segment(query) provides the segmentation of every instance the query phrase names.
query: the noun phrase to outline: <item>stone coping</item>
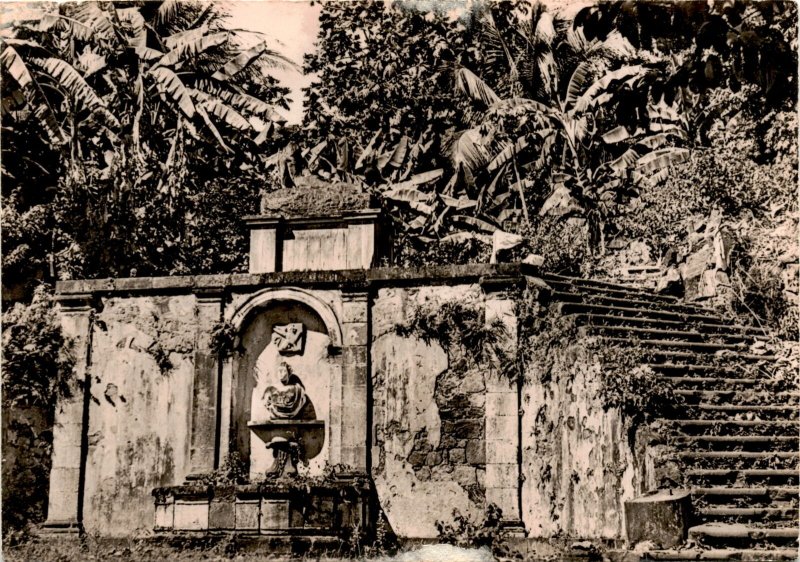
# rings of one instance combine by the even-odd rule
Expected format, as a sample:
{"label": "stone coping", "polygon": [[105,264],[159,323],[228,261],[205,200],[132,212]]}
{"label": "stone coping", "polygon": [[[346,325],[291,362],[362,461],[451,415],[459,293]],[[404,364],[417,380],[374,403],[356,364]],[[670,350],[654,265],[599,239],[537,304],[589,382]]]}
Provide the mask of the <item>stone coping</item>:
{"label": "stone coping", "polygon": [[294,228],[303,228],[324,227],[345,226],[349,224],[370,223],[378,221],[382,213],[382,209],[374,208],[366,208],[340,212],[336,211],[330,212],[324,215],[302,216],[286,216],[278,214],[247,215],[243,219],[248,229],[277,228],[287,227]]}
{"label": "stone coping", "polygon": [[199,298],[221,295],[226,292],[244,291],[271,286],[292,286],[323,289],[367,290],[371,287],[434,284],[451,284],[486,281],[487,285],[517,283],[523,275],[539,275],[538,269],[528,264],[510,263],[506,264],[478,264],[435,266],[416,268],[386,267],[366,270],[306,271],[179,276],[157,277],[110,278],[87,280],[69,280],[56,282],[57,299],[66,305],[85,297],[119,294],[169,294],[196,293]]}

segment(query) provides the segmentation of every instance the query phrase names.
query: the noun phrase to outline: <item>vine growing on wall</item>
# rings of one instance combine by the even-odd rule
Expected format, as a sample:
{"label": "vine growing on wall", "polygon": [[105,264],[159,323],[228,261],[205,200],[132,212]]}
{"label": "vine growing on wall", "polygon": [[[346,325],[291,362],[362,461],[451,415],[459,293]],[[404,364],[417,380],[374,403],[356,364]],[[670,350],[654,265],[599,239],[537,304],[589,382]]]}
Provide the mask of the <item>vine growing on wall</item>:
{"label": "vine growing on wall", "polygon": [[58,396],[70,395],[69,381],[75,362],[72,341],[63,334],[51,293],[46,286],[41,285],[34,292],[33,299],[29,305],[18,303],[4,314],[2,335],[3,349],[3,365],[2,382],[4,403],[13,406],[39,406],[52,409]]}
{"label": "vine growing on wall", "polygon": [[633,426],[661,413],[676,401],[671,385],[658,377],[647,364],[651,358],[650,352],[640,346],[612,343],[597,337],[587,337],[582,334],[574,317],[562,315],[555,307],[539,302],[529,289],[520,295],[517,311],[519,322],[519,354],[522,365],[535,365],[536,369],[525,369],[525,373],[534,371],[538,383],[545,384],[551,381],[558,366],[553,357],[579,342],[594,362],[598,364],[602,374],[599,396],[603,409],[618,408]]}
{"label": "vine growing on wall", "polygon": [[211,339],[210,348],[216,354],[224,358],[229,357],[239,350],[238,332],[235,327],[231,322],[217,322],[212,329],[211,334]]}
{"label": "vine growing on wall", "polygon": [[455,301],[449,301],[442,303],[428,303],[415,309],[409,321],[395,326],[395,333],[404,337],[414,336],[429,344],[433,341],[438,343],[446,350],[451,363],[450,368],[458,372],[464,372],[473,366],[491,364],[496,367],[501,376],[511,381],[516,381],[519,375],[517,358],[506,345],[510,334],[501,319],[497,318],[487,324],[484,309],[475,303],[466,303]]}

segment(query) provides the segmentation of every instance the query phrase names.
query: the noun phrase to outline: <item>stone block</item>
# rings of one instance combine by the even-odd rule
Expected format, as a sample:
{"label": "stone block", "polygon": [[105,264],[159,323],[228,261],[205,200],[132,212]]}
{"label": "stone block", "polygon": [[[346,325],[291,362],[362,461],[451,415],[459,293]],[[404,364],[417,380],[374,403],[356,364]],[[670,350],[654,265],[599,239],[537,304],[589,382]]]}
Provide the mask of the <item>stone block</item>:
{"label": "stone block", "polygon": [[174,502],[172,501],[162,504],[157,504],[155,507],[155,521],[154,525],[156,529],[172,529],[174,525]]}
{"label": "stone block", "polygon": [[366,385],[368,375],[366,365],[346,364],[342,367],[342,385],[355,386]]}
{"label": "stone block", "polygon": [[462,463],[466,462],[466,458],[465,449],[459,448],[455,448],[457,449],[452,449],[448,451],[448,458],[449,462],[454,463]]}
{"label": "stone block", "polygon": [[368,344],[368,326],[366,322],[359,322],[355,323],[343,323],[343,346],[362,346]]}
{"label": "stone block", "polygon": [[208,523],[209,529],[216,529],[227,530],[235,528],[235,505],[234,501],[211,501],[209,508],[209,521]]}
{"label": "stone block", "polygon": [[360,345],[356,345],[354,346],[346,346],[343,350],[344,365],[352,364],[353,365],[367,366],[367,350],[366,346]]}
{"label": "stone block", "polygon": [[516,416],[502,416],[500,417],[487,417],[486,422],[486,436],[487,440],[496,440],[505,439],[515,441],[517,440],[519,418]]}
{"label": "stone block", "polygon": [[420,451],[416,450],[411,452],[407,458],[407,461],[413,466],[417,467],[422,466],[426,464],[427,458],[427,453]]}
{"label": "stone block", "polygon": [[467,463],[473,465],[483,465],[486,461],[486,442],[483,440],[469,440],[467,443],[465,453]]}
{"label": "stone block", "polygon": [[352,446],[342,447],[342,463],[355,469],[364,469],[366,466],[366,447],[362,445],[363,446]]}
{"label": "stone block", "polygon": [[686,538],[691,517],[691,495],[689,491],[678,490],[678,491],[667,490],[625,502],[625,510],[626,530],[628,541],[632,544],[647,541],[652,541],[656,548],[670,548],[683,544]]}
{"label": "stone block", "polygon": [[437,451],[427,453],[425,462],[427,466],[432,467],[441,464],[443,458],[441,453]]}
{"label": "stone block", "polygon": [[197,501],[177,500],[174,505],[174,530],[207,530],[209,517],[209,502],[206,500]]}
{"label": "stone block", "polygon": [[48,519],[57,520],[75,519],[77,517],[79,482],[80,478],[80,470],[77,468],[54,467],[51,471],[50,478],[50,484],[48,498]]}
{"label": "stone block", "polygon": [[495,488],[516,487],[518,480],[518,464],[506,463],[500,464],[486,464],[486,473],[485,478],[486,486],[490,488]]}
{"label": "stone block", "polygon": [[516,463],[518,454],[516,440],[512,441],[504,440],[486,440],[486,463]]}
{"label": "stone block", "polygon": [[76,444],[72,444],[64,443],[63,446],[57,447],[54,446],[53,461],[53,465],[66,469],[79,469],[81,462],[81,448],[80,443]]}
{"label": "stone block", "polygon": [[444,421],[442,429],[443,433],[447,434],[455,438],[464,439],[478,439],[483,437],[484,423],[483,419],[464,419],[453,421]]}
{"label": "stone block", "polygon": [[153,284],[153,278],[149,277],[133,277],[129,278],[118,278],[114,280],[114,289],[118,291],[146,290],[152,288]]}
{"label": "stone block", "polygon": [[261,532],[267,534],[274,532],[283,531],[289,527],[289,500],[265,499],[262,503],[262,515]]}
{"label": "stone block", "polygon": [[487,484],[485,494],[487,504],[493,503],[499,507],[502,511],[503,519],[513,519],[518,518],[518,491],[516,487],[494,488]]}
{"label": "stone block", "polygon": [[366,442],[368,435],[366,393],[366,386],[345,386],[343,389],[342,433],[341,444],[343,448],[349,446],[362,445]]}
{"label": "stone block", "polygon": [[516,391],[510,388],[508,392],[486,392],[486,398],[485,413],[486,417],[513,416],[518,416],[518,404]]}
{"label": "stone block", "polygon": [[256,499],[252,500],[247,500],[237,499],[235,503],[235,526],[237,530],[243,530],[258,531],[260,527],[259,523],[260,517],[260,500]]}
{"label": "stone block", "polygon": [[476,470],[474,467],[462,465],[454,467],[452,478],[462,486],[469,486],[477,483]]}
{"label": "stone block", "polygon": [[342,307],[342,323],[363,322],[368,322],[368,309],[366,301],[344,301]]}
{"label": "stone block", "polygon": [[298,499],[292,499],[289,503],[289,528],[294,529],[302,529],[305,525],[305,501],[302,502]]}
{"label": "stone block", "polygon": [[328,497],[319,497],[314,499],[312,508],[306,511],[304,526],[307,529],[327,530],[334,528],[334,502],[332,498]]}

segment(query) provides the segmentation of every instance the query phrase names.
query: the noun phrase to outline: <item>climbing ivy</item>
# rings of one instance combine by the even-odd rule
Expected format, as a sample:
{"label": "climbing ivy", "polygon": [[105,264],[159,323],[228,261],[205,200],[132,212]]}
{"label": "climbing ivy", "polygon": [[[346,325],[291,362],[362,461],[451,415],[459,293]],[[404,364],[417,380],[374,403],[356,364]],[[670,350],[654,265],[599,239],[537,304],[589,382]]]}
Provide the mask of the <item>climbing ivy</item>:
{"label": "climbing ivy", "polygon": [[[598,396],[604,409],[618,408],[633,426],[645,420],[658,415],[676,401],[671,385],[660,379],[652,369],[646,365],[651,359],[651,352],[639,346],[612,343],[597,337],[584,337],[573,317],[563,315],[552,305],[540,304],[530,290],[526,290],[520,297],[517,309],[519,321],[519,351],[523,372],[534,372],[540,385],[553,381],[554,371],[558,366],[553,357],[579,342],[599,366],[602,373],[601,388]],[[525,365],[536,365],[536,369],[526,369]]]}
{"label": "climbing ivy", "polygon": [[467,303],[455,301],[448,301],[441,303],[427,303],[415,309],[409,321],[395,326],[395,333],[405,337],[414,336],[429,344],[434,340],[445,349],[451,362],[450,368],[462,373],[475,366],[491,364],[495,366],[501,375],[511,381],[517,380],[519,373],[517,357],[508,349],[507,342],[510,334],[500,318],[487,323],[484,309],[476,303]]}
{"label": "climbing ivy", "polygon": [[224,358],[230,357],[235,352],[239,351],[238,347],[241,345],[238,339],[238,333],[234,325],[229,322],[219,322],[212,327],[211,336],[211,340],[210,347],[213,352]]}

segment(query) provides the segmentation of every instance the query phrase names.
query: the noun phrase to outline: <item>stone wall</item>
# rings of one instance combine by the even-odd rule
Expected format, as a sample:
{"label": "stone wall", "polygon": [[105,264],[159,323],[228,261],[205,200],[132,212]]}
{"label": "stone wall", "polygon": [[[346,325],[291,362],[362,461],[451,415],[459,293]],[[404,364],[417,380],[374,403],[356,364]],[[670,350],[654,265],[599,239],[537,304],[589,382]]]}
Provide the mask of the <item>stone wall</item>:
{"label": "stone wall", "polygon": [[628,430],[618,409],[604,409],[599,397],[603,373],[595,357],[579,342],[549,349],[546,364],[535,362],[528,364],[522,394],[523,411],[522,454],[523,483],[521,489],[523,510],[522,517],[530,537],[535,538],[560,535],[584,539],[621,539],[625,537],[624,501],[634,498],[640,491],[638,462],[628,441]]}
{"label": "stone wall", "polygon": [[[436,521],[452,522],[454,508],[478,522],[489,503],[497,504],[512,527],[522,520],[531,537],[574,536],[582,538],[616,538],[622,536],[622,501],[636,489],[635,463],[619,413],[603,410],[596,395],[601,374],[580,346],[561,350],[548,359],[557,375],[544,382],[535,365],[528,367],[524,387],[501,376],[496,363],[476,361],[475,350],[397,334],[397,325],[407,325],[422,306],[433,311],[445,303],[457,303],[480,312],[488,326],[499,320],[504,326],[502,344],[512,355],[517,345],[517,292],[510,289],[525,279],[517,265],[406,269],[122,280],[75,281],[60,285],[65,327],[78,343],[75,381],[90,381],[88,394],[79,393],[61,405],[55,430],[49,522],[102,535],[128,535],[152,532],[154,521],[153,488],[183,484],[189,475],[214,471],[232,450],[247,455],[250,445],[247,427],[252,361],[267,344],[270,324],[297,320],[324,339],[331,392],[327,431],[329,462],[369,471],[374,481],[380,506],[396,535],[409,538],[436,538]],[[212,348],[210,334],[218,321],[235,326],[244,351],[226,359]],[[290,311],[281,303],[298,302]]]}
{"label": "stone wall", "polygon": [[102,310],[97,313],[93,325],[90,373],[91,379],[83,522],[86,530],[106,535],[127,535],[152,529],[153,521],[152,488],[182,481],[188,473],[194,369],[193,356],[195,329],[195,299],[193,295],[104,299]]}
{"label": "stone wall", "polygon": [[452,300],[468,302],[483,308],[483,296],[480,286],[475,284],[450,287],[432,287],[408,289],[392,288],[378,290],[371,312],[373,321],[372,340],[373,475],[381,505],[394,531],[402,537],[436,537],[436,520],[451,521],[453,509],[476,518],[482,513],[485,503],[485,379],[486,368],[474,367],[464,371],[452,368],[464,358],[451,356],[436,341],[426,342],[414,337],[401,337],[395,333],[395,327],[409,322],[417,307]]}

